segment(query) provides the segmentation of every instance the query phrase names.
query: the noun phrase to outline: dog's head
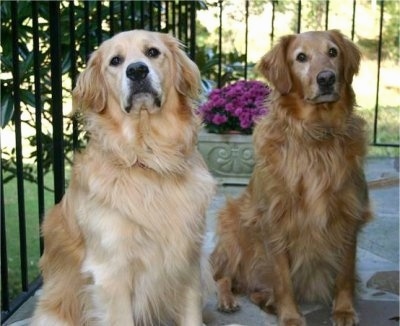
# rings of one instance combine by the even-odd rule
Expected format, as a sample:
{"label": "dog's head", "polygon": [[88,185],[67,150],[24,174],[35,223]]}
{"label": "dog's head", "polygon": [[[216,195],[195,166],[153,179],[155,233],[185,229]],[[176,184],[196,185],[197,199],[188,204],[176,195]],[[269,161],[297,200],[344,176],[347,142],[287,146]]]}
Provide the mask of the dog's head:
{"label": "dog's head", "polygon": [[159,171],[170,171],[177,168],[183,162],[182,157],[193,152],[195,146],[199,120],[194,110],[194,105],[199,98],[201,86],[199,69],[186,55],[177,39],[167,34],[138,30],[123,32],[102,43],[98,49],[91,55],[86,68],[80,75],[73,91],[74,110],[83,113],[85,128],[89,133],[91,141],[99,144],[98,148],[108,154],[112,153],[114,160],[129,166],[136,164],[140,166],[145,165]]}
{"label": "dog's head", "polygon": [[181,94],[190,99],[197,99],[200,91],[200,75],[197,67],[184,53],[178,40],[167,34],[137,30],[123,32],[102,43],[98,49],[91,55],[87,67],[80,75],[73,93],[73,97],[76,108],[100,112],[108,107],[119,106],[124,113],[136,114],[143,109],[151,113],[158,112],[171,97]]}
{"label": "dog's head", "polygon": [[345,86],[351,85],[353,76],[358,73],[361,55],[357,47],[337,30],[331,30],[329,31],[319,31],[307,32],[295,35],[289,35],[281,38],[277,45],[262,58],[258,66],[259,71],[273,84],[278,92],[283,95],[291,93],[297,93],[301,98],[310,103],[314,104],[334,102],[338,101]]}

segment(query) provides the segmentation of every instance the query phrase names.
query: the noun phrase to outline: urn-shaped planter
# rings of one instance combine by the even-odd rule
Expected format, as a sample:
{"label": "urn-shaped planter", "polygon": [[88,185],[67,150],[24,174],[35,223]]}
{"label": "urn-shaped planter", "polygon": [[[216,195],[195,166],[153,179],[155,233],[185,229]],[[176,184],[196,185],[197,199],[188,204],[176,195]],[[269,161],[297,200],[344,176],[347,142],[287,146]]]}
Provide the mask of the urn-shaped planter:
{"label": "urn-shaped planter", "polygon": [[211,172],[220,184],[234,184],[243,185],[247,184],[251,175],[253,169],[254,163],[252,141],[252,135],[236,134],[214,134],[203,131],[199,133],[198,149],[203,156]]}

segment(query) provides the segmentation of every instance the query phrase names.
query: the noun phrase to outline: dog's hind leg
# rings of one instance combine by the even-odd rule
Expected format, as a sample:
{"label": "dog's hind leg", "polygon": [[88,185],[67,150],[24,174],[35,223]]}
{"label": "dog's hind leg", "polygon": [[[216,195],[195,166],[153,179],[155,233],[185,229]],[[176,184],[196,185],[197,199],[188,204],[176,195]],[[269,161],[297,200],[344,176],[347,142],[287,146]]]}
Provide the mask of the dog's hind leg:
{"label": "dog's hind leg", "polygon": [[260,309],[261,309],[270,314],[277,314],[275,305],[273,297],[273,293],[270,292],[272,291],[255,291],[251,293],[250,292],[249,297],[250,301],[256,305],[260,307]]}
{"label": "dog's hind leg", "polygon": [[44,237],[45,247],[44,253],[40,261],[40,265],[44,280],[43,288],[32,321],[31,325],[38,326],[45,326],[49,325],[60,326],[68,326],[83,325],[84,295],[82,291],[87,281],[80,271],[81,262],[84,256],[83,241],[78,228],[73,219],[68,216],[63,209],[61,204],[54,207],[47,215],[42,226],[42,232]]}

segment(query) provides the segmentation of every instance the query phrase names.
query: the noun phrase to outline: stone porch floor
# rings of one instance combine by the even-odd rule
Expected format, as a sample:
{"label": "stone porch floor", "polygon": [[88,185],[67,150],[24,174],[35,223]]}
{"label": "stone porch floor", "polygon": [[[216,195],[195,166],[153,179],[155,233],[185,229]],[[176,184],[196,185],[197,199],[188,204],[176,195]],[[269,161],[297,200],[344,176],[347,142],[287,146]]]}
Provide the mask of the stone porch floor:
{"label": "stone porch floor", "polygon": [[[357,266],[361,280],[356,305],[360,320],[360,326],[392,326],[399,325],[399,193],[398,172],[392,159],[376,159],[370,158],[366,166],[366,173],[368,181],[380,181],[369,192],[374,205],[375,219],[365,227],[359,238]],[[277,325],[275,316],[266,314],[243,297],[239,298],[241,305],[241,310],[233,314],[219,313],[216,309],[216,298],[213,294],[208,300],[204,312],[204,321],[207,326],[220,326],[232,324],[238,324],[248,326]],[[215,218],[218,210],[224,205],[226,196],[236,196],[244,187],[226,186],[220,186],[207,214],[208,226],[205,248],[208,252],[212,250],[214,243]],[[301,307],[309,326],[316,326],[331,325],[330,314],[330,307],[319,305],[302,305]],[[28,325],[35,305],[36,295],[29,300],[2,325],[23,326]],[[384,180],[393,180],[387,183],[380,182]]]}

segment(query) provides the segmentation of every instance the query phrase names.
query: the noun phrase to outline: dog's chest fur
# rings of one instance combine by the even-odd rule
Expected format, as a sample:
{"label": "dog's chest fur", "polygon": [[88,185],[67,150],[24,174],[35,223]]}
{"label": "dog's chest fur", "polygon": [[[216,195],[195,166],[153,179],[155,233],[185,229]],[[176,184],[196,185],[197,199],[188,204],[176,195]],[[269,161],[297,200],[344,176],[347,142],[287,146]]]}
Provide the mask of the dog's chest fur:
{"label": "dog's chest fur", "polygon": [[[160,175],[146,167],[136,166],[129,168],[113,168],[110,160],[102,162],[100,156],[76,160],[71,185],[74,191],[66,194],[66,205],[72,200],[76,208],[74,214],[84,235],[86,252],[85,258],[82,264],[82,271],[91,277],[94,284],[101,284],[103,279],[119,278],[121,274],[127,277],[135,293],[142,293],[140,300],[135,298],[135,309],[144,309],[138,315],[164,305],[168,299],[163,297],[161,293],[171,293],[171,288],[176,289],[177,295],[197,272],[203,233],[205,225],[205,209],[213,193],[214,182],[208,171],[199,164],[196,151],[193,157],[187,160],[187,171],[181,175]],[[158,293],[158,297],[152,297],[152,293]],[[165,285],[170,289],[162,289]]]}
{"label": "dog's chest fur", "polygon": [[365,140],[362,132],[357,132],[357,138],[353,133],[362,129],[361,120],[351,118],[348,125],[339,132],[328,131],[319,138],[310,138],[307,130],[302,130],[303,135],[296,130],[288,130],[284,138],[273,138],[275,128],[285,128],[275,122],[265,119],[258,128],[265,130],[264,134],[256,133],[256,151],[261,156],[264,149],[271,154],[255,167],[265,176],[263,183],[253,187],[253,193],[259,192],[258,196],[265,206],[264,221],[269,249],[276,252],[286,251],[290,258],[291,272],[293,276],[293,283],[297,293],[307,294],[303,298],[313,301],[317,298],[328,299],[332,293],[334,278],[342,262],[342,253],[346,251],[346,247],[355,240],[358,230],[365,221],[363,214],[367,209],[364,205],[362,194],[357,194],[357,190],[363,181],[362,160],[365,150]]}
{"label": "dog's chest fur", "polygon": [[[96,237],[96,232],[101,233],[102,237],[100,245],[106,250],[114,251],[110,246],[113,242],[121,244],[125,241],[133,241],[150,241],[153,236],[164,238],[168,241],[169,230],[173,227],[175,236],[180,231],[183,239],[187,238],[194,242],[200,236],[204,223],[204,218],[202,214],[212,192],[212,179],[206,170],[194,165],[187,168],[189,172],[181,176],[166,175],[162,176],[141,166],[122,169],[114,169],[109,165],[93,161],[95,166],[88,165],[86,160],[85,166],[76,163],[76,178],[80,184],[81,194],[79,199],[82,203],[81,210],[76,212],[79,223]],[[89,169],[96,169],[96,174],[90,174]],[[87,207],[88,203],[92,203],[91,207]],[[113,239],[113,234],[118,235]],[[90,197],[90,201],[84,200]]]}

